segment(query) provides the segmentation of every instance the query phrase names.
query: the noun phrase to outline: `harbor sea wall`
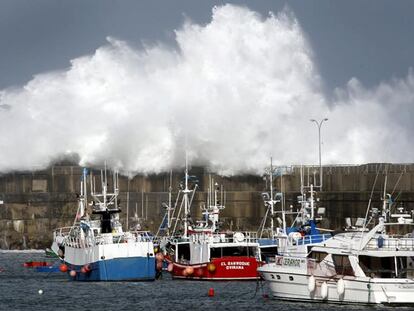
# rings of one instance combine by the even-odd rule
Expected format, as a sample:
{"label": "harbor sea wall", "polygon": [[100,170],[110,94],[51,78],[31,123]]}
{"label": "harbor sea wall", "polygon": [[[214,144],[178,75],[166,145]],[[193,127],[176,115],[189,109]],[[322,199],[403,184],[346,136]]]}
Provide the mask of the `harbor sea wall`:
{"label": "harbor sea wall", "polygon": [[[0,206],[0,248],[7,249],[43,248],[51,245],[53,229],[64,226],[69,226],[73,223],[77,209],[77,196],[79,192],[82,168],[75,165],[54,165],[47,169],[28,172],[13,172],[0,176],[0,200],[4,201]],[[372,206],[381,208],[385,179],[387,184],[386,192],[391,194],[396,202],[395,207],[402,206],[408,210],[414,209],[414,164],[368,164],[356,166],[323,166],[323,190],[318,192],[319,201],[318,206],[327,208],[319,226],[339,230],[343,227],[345,217],[350,217],[354,222],[357,217],[364,217],[370,197]],[[266,211],[261,194],[269,189],[268,180],[262,176],[247,175],[227,177],[210,174],[204,168],[191,168],[190,173],[198,178],[198,188],[193,201],[191,212],[194,218],[201,218],[201,207],[206,200],[210,178],[224,187],[226,209],[221,212],[222,228],[236,230],[257,230]],[[121,217],[125,226],[128,215],[128,227],[140,222],[142,228],[156,232],[165,212],[162,203],[168,201],[168,191],[170,184],[170,173],[152,175],[138,175],[132,178],[120,176],[120,205],[123,212]],[[319,184],[319,167],[304,166],[302,176],[300,167],[291,166],[275,172],[273,181],[277,192],[285,192],[285,207],[294,211],[298,209],[297,197],[300,193],[301,175],[305,184]],[[184,174],[177,171],[172,174],[173,202]],[[99,171],[93,172],[99,175]]]}

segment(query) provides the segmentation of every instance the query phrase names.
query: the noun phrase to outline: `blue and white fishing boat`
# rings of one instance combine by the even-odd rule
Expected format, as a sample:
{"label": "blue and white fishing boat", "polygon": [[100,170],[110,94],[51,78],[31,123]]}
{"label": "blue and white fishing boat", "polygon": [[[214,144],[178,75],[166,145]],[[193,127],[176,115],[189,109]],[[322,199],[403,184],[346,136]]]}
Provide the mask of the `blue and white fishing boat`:
{"label": "blue and white fishing boat", "polygon": [[[90,173],[91,201],[89,205],[86,190],[86,181],[87,171],[84,169],[79,200],[79,206],[74,225],[68,228],[61,228],[54,231],[54,243],[52,247],[60,256],[64,263],[60,266],[60,271],[67,271],[72,280],[81,281],[149,281],[155,279],[155,261],[153,239],[152,235],[144,231],[123,231],[119,218],[120,209],[118,203],[119,186],[118,181],[118,174],[114,173],[111,180],[113,188],[112,192],[108,190],[109,183],[106,171],[101,171],[101,184],[99,193],[95,191],[96,186],[94,177]],[[90,216],[87,208],[92,212]]]}
{"label": "blue and white fishing boat", "polygon": [[[275,192],[273,184],[274,180],[273,175],[280,176],[280,182],[282,190],[283,188],[283,174],[289,171],[285,168],[274,168],[271,161],[270,169],[267,173],[270,186],[270,193],[262,193],[262,197],[267,208],[265,215],[258,231],[259,241],[262,259],[265,262],[270,262],[275,260],[275,255],[281,255],[289,251],[292,246],[297,252],[299,247],[302,253],[306,255],[308,245],[318,243],[326,240],[331,237],[331,230],[317,228],[316,224],[322,217],[325,212],[325,208],[321,207],[317,207],[317,200],[315,197],[314,185],[310,184],[304,185],[304,173],[302,167],[300,172],[301,178],[301,194],[298,198],[299,209],[294,211],[292,205],[288,210],[285,205],[283,192]],[[276,209],[277,204],[281,209]]]}

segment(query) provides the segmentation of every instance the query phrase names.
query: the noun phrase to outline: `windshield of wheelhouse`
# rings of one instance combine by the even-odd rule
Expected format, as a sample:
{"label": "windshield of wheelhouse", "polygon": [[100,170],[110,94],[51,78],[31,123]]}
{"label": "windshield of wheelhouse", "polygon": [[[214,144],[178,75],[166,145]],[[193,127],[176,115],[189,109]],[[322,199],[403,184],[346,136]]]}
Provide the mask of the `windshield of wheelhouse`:
{"label": "windshield of wheelhouse", "polygon": [[188,262],[190,259],[190,248],[189,243],[182,243],[177,244],[177,261],[184,263]]}
{"label": "windshield of wheelhouse", "polygon": [[394,225],[396,224],[392,225],[388,225],[387,228],[387,232],[389,236],[394,237],[401,237],[412,238],[414,235],[414,228],[412,224],[402,224]]}
{"label": "windshield of wheelhouse", "polygon": [[364,272],[366,276],[374,278],[414,278],[414,260],[410,257],[398,256],[386,257],[364,256],[359,256],[359,264],[361,268]]}
{"label": "windshield of wheelhouse", "polygon": [[234,246],[230,247],[219,247],[211,248],[211,250],[210,254],[211,258],[217,258],[234,256],[238,256],[255,257],[256,255],[256,247],[239,246],[235,247]]}

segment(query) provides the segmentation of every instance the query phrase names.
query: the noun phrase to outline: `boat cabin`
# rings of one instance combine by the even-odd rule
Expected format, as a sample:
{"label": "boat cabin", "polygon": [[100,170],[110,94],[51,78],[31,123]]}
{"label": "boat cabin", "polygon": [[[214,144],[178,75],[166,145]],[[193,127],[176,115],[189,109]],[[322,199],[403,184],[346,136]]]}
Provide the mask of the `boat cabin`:
{"label": "boat cabin", "polygon": [[196,264],[206,262],[210,262],[212,259],[228,257],[245,257],[260,258],[260,252],[255,234],[253,233],[245,233],[238,232],[228,235],[223,233],[219,234],[211,234],[207,235],[203,234],[193,234],[189,236],[189,239],[173,240],[170,246],[170,254],[173,254],[175,262],[186,264]]}

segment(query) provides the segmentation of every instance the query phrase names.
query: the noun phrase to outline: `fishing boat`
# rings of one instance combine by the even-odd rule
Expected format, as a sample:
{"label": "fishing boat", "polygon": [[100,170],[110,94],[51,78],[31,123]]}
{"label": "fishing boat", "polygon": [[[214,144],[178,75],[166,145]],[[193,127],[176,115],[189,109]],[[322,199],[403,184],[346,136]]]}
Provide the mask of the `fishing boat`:
{"label": "fishing boat", "polygon": [[[225,193],[210,177],[207,205],[201,206],[203,219],[199,221],[193,222],[190,216],[190,208],[197,185],[190,189],[188,171],[186,166],[185,175],[185,185],[182,191],[182,200],[177,213],[177,206],[166,210],[172,213],[168,218],[176,221],[166,244],[162,247],[165,251],[165,258],[169,263],[167,268],[174,279],[207,280],[256,280],[260,278],[257,269],[261,264],[260,257],[260,251],[256,232],[243,232],[223,231],[220,227],[219,214],[225,207]],[[181,234],[176,235],[177,222],[179,218],[183,220]],[[184,210],[180,218],[182,206]],[[219,191],[221,194],[219,199]]]}
{"label": "fishing boat", "polygon": [[23,264],[23,266],[27,268],[40,267],[47,267],[52,265],[52,263],[51,262],[39,261],[28,261]]}
{"label": "fishing boat", "polygon": [[[350,230],[336,235],[326,240],[307,246],[306,252],[299,240],[285,249],[283,255],[275,257],[274,262],[266,264],[258,269],[262,276],[269,285],[273,297],[278,299],[325,302],[367,304],[414,304],[414,249],[413,226],[413,211],[407,213],[403,207],[395,209],[390,195],[386,193],[384,188],[382,213],[377,208],[367,209],[367,213],[362,226],[355,226]],[[368,220],[369,210],[371,211],[371,216]],[[372,229],[368,228],[372,223]]]}
{"label": "fishing boat", "polygon": [[[262,193],[262,197],[267,210],[258,231],[262,260],[266,262],[274,262],[276,255],[282,255],[287,252],[293,247],[296,252],[306,257],[308,246],[331,238],[333,230],[318,228],[317,223],[321,221],[325,212],[325,207],[318,207],[318,200],[315,188],[311,183],[305,184],[303,167],[300,171],[301,181],[300,194],[298,198],[299,209],[294,210],[292,205],[288,210],[285,205],[283,192],[275,192],[273,188],[273,177],[276,171],[281,180],[281,189],[283,186],[283,171],[287,170],[283,168],[274,169],[271,162],[270,169],[267,173],[269,179],[270,189],[270,193]],[[280,206],[280,210],[276,208],[276,205]],[[266,226],[267,222],[271,225]]]}
{"label": "fishing boat", "polygon": [[60,272],[60,266],[58,265],[51,265],[49,266],[39,266],[35,267],[35,271],[38,272],[44,272],[49,273],[56,272]]}
{"label": "fishing boat", "polygon": [[[120,209],[118,203],[119,186],[118,181],[118,173],[114,172],[112,178],[113,192],[108,191],[109,181],[106,170],[101,172],[100,178],[101,182],[100,188],[101,192],[96,192],[95,178],[90,173],[91,201],[89,205],[86,184],[87,172],[85,168],[82,176],[78,210],[73,226],[69,228],[61,228],[54,231],[54,249],[58,248],[58,254],[64,262],[60,267],[61,271],[67,272],[72,280],[81,281],[143,281],[155,279],[155,263],[154,248],[151,233],[144,231],[123,231],[119,218]],[[91,209],[91,215],[85,210],[88,205]]]}
{"label": "fishing boat", "polygon": [[258,241],[261,253],[261,257],[262,261],[267,262],[273,259],[278,253],[280,231],[280,227],[275,225],[275,219],[281,225],[281,218],[277,217],[276,205],[280,204],[282,212],[284,209],[284,199],[283,192],[275,192],[273,182],[274,184],[274,176],[280,175],[281,182],[281,189],[283,182],[283,175],[282,171],[274,167],[271,158],[270,161],[270,168],[266,169],[266,172],[264,176],[266,183],[269,182],[270,188],[270,192],[265,192],[261,194],[266,208],[266,211],[258,230]]}

